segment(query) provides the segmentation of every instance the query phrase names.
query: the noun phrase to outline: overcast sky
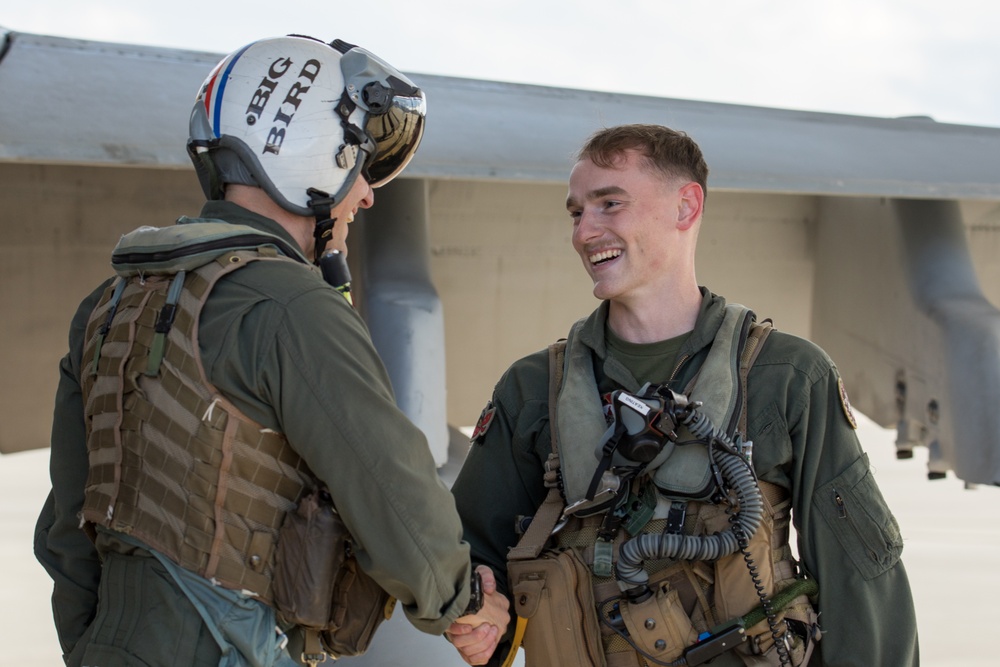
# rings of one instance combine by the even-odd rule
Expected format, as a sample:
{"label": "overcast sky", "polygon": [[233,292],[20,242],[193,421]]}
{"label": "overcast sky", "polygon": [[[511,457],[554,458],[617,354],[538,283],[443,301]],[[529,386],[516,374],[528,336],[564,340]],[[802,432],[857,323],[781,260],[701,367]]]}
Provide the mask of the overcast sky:
{"label": "overcast sky", "polygon": [[461,2],[442,0],[274,0],[269,2],[218,0],[24,0],[10,3],[0,14],[0,26],[11,30],[106,41],[146,44],[223,53],[259,38],[296,32],[327,39],[339,38],[366,47],[403,71],[783,108],[889,117],[927,114],[940,122],[1000,126],[1000,1],[975,0],[486,0]]}

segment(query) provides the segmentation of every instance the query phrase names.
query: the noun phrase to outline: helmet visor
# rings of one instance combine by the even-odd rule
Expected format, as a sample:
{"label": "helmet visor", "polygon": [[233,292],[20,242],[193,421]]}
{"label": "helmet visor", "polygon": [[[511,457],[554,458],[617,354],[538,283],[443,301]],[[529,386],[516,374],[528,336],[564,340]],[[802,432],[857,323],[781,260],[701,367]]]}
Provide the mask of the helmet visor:
{"label": "helmet visor", "polygon": [[407,96],[395,94],[387,109],[382,113],[370,115],[366,122],[365,132],[375,145],[375,152],[367,159],[364,169],[365,176],[371,187],[376,188],[390,181],[403,170],[412,158],[422,138],[426,112],[426,102],[423,92],[414,88],[409,91]]}

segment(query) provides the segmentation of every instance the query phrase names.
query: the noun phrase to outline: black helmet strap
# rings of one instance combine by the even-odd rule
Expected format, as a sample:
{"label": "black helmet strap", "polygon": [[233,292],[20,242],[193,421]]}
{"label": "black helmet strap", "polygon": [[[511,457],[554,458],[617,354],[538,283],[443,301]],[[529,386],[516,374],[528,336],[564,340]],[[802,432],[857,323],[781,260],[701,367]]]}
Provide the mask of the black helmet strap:
{"label": "black helmet strap", "polygon": [[306,192],[310,197],[308,204],[313,211],[316,221],[313,235],[315,240],[314,255],[314,263],[318,265],[322,252],[332,232],[336,219],[331,217],[331,211],[335,200],[327,193],[310,187]]}

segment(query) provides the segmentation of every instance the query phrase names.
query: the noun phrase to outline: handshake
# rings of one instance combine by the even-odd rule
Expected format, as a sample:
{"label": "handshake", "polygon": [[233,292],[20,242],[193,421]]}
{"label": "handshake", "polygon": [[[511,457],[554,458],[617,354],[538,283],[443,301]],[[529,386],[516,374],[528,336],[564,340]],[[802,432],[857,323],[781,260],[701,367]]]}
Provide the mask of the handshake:
{"label": "handshake", "polygon": [[482,606],[476,613],[464,615],[456,620],[445,632],[445,636],[455,647],[466,662],[471,665],[482,665],[487,663],[505,632],[510,619],[508,598],[497,591],[495,578],[491,569],[483,564],[475,568],[481,578],[482,586]]}

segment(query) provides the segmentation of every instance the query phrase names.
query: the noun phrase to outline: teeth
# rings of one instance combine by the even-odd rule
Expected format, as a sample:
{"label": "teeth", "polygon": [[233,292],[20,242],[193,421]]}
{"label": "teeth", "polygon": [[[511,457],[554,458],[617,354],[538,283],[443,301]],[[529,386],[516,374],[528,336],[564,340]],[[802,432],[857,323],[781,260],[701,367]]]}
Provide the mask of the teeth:
{"label": "teeth", "polygon": [[593,264],[620,256],[622,251],[617,249],[608,250],[593,254],[588,257],[589,261]]}
{"label": "teeth", "polygon": [[354,221],[354,213],[350,213],[346,215],[345,219],[346,223],[350,224],[350,223]]}

